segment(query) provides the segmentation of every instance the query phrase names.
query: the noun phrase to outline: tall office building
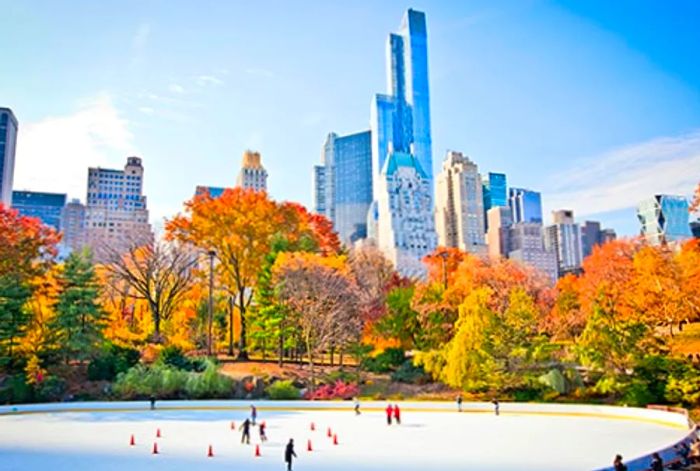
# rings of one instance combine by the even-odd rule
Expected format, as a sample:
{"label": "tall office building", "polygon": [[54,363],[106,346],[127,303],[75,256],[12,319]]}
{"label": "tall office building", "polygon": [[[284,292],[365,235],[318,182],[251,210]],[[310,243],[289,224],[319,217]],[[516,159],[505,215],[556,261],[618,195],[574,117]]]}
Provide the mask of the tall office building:
{"label": "tall office building", "polygon": [[436,179],[435,208],[435,224],[439,245],[447,247],[454,247],[470,253],[486,254],[482,181],[479,174],[477,165],[460,152],[449,151],[443,164],[443,169]]}
{"label": "tall office building", "polygon": [[545,248],[556,253],[559,275],[562,276],[568,273],[577,273],[581,268],[583,259],[582,240],[580,227],[574,220],[573,210],[561,210],[557,211],[553,211],[553,224],[545,227]]}
{"label": "tall office building", "polygon": [[493,260],[497,260],[501,258],[507,258],[510,251],[510,245],[509,241],[510,233],[510,228],[513,224],[512,217],[512,213],[509,207],[505,206],[496,206],[487,211],[488,224],[487,241],[488,251],[489,257]]}
{"label": "tall office building", "polygon": [[214,187],[210,186],[198,185],[195,189],[195,196],[199,196],[205,194],[207,194],[213,198],[217,198],[221,196],[225,191],[229,189],[224,187]]}
{"label": "tall office building", "polygon": [[378,185],[379,199],[377,203],[378,219],[378,247],[402,275],[410,277],[425,277],[426,269],[421,259],[436,248],[436,238],[433,220],[431,189],[430,180],[412,154],[394,152],[386,160]]}
{"label": "tall office building", "polygon": [[508,206],[508,201],[507,182],[506,175],[502,173],[489,172],[483,180],[483,190],[484,210],[487,211],[493,207]]}
{"label": "tall office building", "polygon": [[104,261],[111,252],[123,251],[135,245],[150,243],[153,239],[146,202],[146,198],[143,194],[143,178],[144,170],[140,157],[128,157],[124,170],[89,168],[88,175],[87,202],[85,218],[85,244],[92,249],[96,262]]}
{"label": "tall office building", "polygon": [[260,153],[249,150],[244,152],[243,157],[242,166],[237,179],[237,186],[247,189],[252,189],[256,191],[267,191],[267,172],[262,165]]}
{"label": "tall office building", "polygon": [[372,201],[371,140],[370,130],[343,136],[332,133],[328,135],[322,149],[322,165],[314,167],[314,212],[324,215],[331,221],[342,242],[348,244],[367,237],[367,216],[369,207]]}
{"label": "tall office building", "polygon": [[614,230],[610,228],[601,229],[601,225],[600,222],[594,221],[586,221],[581,227],[582,247],[584,259],[592,253],[594,246],[601,245],[616,239],[616,234]]}
{"label": "tall office building", "polygon": [[21,215],[38,218],[44,224],[52,227],[58,231],[62,230],[61,217],[62,210],[66,203],[66,194],[47,193],[27,191],[13,191],[12,198],[12,207],[18,210]]}
{"label": "tall office building", "polygon": [[14,173],[16,144],[18,128],[18,121],[10,108],[0,108],[0,203],[6,207],[10,207],[12,202],[12,194]]}
{"label": "tall office building", "polygon": [[509,193],[509,203],[513,216],[514,223],[525,222],[543,223],[542,215],[541,197],[539,192],[518,188],[510,188]]}
{"label": "tall office building", "polygon": [[85,244],[85,227],[86,207],[77,199],[73,199],[64,206],[61,213],[61,223],[62,237],[61,244],[66,250],[66,252],[81,250]]}
{"label": "tall office building", "polygon": [[689,223],[689,204],[687,199],[681,196],[658,194],[639,203],[637,210],[637,215],[641,225],[641,235],[650,243],[654,245],[685,240],[692,236]]}
{"label": "tall office building", "polygon": [[509,229],[509,249],[508,258],[530,266],[545,274],[554,282],[558,279],[557,255],[552,251],[547,249],[543,242],[543,228],[541,223],[537,222],[516,222]]}

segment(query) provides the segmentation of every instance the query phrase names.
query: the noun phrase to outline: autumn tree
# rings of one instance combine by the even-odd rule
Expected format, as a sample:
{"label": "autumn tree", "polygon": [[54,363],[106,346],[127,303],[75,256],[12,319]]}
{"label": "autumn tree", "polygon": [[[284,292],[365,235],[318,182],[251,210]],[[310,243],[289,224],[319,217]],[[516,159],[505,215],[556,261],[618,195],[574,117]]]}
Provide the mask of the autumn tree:
{"label": "autumn tree", "polygon": [[90,252],[86,251],[71,253],[64,263],[63,269],[58,277],[59,292],[55,308],[56,314],[51,324],[51,328],[55,335],[55,341],[67,361],[74,360],[83,361],[89,359],[98,348],[103,338],[103,329],[105,325],[105,314],[98,301],[99,297],[99,287]]}
{"label": "autumn tree", "polygon": [[314,359],[322,352],[336,347],[341,349],[359,338],[361,327],[361,320],[358,314],[358,302],[357,289],[348,273],[343,258],[335,256],[323,257],[317,254],[303,253],[281,253],[277,259],[273,271],[279,298],[295,316],[295,320],[306,349],[313,382],[314,378]]}
{"label": "autumn tree", "polygon": [[155,242],[144,246],[132,246],[124,253],[112,251],[108,264],[104,266],[108,273],[108,279],[113,288],[123,290],[131,298],[145,301],[150,309],[153,325],[153,340],[161,342],[161,323],[169,318],[182,303],[194,280],[194,273],[197,257],[188,248],[175,243]]}
{"label": "autumn tree", "polygon": [[197,196],[186,204],[186,214],[177,216],[167,223],[168,236],[188,243],[204,251],[214,251],[218,260],[217,273],[220,281],[234,297],[241,321],[239,358],[244,359],[248,357],[247,344],[247,314],[256,286],[259,271],[271,249],[271,245],[275,237],[281,233],[291,245],[307,239],[321,252],[331,253],[338,250],[339,244],[326,219],[309,213],[302,206],[290,203],[279,204],[269,199],[265,193],[249,189],[235,188],[227,190],[219,197],[213,198],[206,194]]}

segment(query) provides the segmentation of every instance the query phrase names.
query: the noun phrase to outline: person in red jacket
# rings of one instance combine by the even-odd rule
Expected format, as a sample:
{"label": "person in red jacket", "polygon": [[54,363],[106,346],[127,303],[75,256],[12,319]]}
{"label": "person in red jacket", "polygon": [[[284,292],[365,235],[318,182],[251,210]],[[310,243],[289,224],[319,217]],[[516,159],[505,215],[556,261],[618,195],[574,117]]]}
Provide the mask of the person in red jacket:
{"label": "person in red jacket", "polygon": [[401,422],[400,411],[398,404],[395,404],[394,407],[394,417],[397,424],[400,425]]}
{"label": "person in red jacket", "polygon": [[390,425],[392,424],[392,418],[393,408],[391,404],[389,404],[386,409],[387,424]]}

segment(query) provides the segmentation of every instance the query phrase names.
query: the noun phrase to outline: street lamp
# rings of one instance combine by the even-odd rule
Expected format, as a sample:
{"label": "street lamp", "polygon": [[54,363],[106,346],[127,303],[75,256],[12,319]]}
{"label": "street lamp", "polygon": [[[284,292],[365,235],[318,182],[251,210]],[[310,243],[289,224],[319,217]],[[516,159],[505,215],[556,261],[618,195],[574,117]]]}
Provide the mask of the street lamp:
{"label": "street lamp", "polygon": [[208,326],[207,349],[207,353],[210,357],[212,354],[212,340],[213,318],[213,282],[214,260],[216,253],[214,250],[210,250],[206,253],[209,257],[209,287],[208,310]]}

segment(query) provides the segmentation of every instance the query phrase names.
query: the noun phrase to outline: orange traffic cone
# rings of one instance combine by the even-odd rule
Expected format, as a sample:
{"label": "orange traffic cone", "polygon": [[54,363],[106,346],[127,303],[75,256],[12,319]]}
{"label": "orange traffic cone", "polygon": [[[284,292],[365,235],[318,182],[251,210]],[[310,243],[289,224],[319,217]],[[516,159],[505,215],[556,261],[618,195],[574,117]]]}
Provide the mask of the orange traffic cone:
{"label": "orange traffic cone", "polygon": [[135,446],[135,438],[133,434],[132,434],[130,438],[130,446]]}
{"label": "orange traffic cone", "polygon": [[261,456],[260,447],[259,445],[256,445],[255,452],[255,457],[259,457]]}
{"label": "orange traffic cone", "polygon": [[328,427],[327,432],[327,437],[332,437],[332,432],[330,427]]}
{"label": "orange traffic cone", "polygon": [[212,445],[209,445],[208,450],[207,457],[214,457],[213,450],[213,449]]}
{"label": "orange traffic cone", "polygon": [[160,428],[158,428],[156,433],[156,437],[159,438],[161,438],[161,432]]}
{"label": "orange traffic cone", "polygon": [[152,454],[159,454],[157,442],[154,442]]}
{"label": "orange traffic cone", "polygon": [[307,442],[307,451],[311,452],[312,450],[312,443],[310,439]]}
{"label": "orange traffic cone", "polygon": [[333,437],[333,443],[334,445],[338,445],[338,441],[337,434],[334,434]]}
{"label": "orange traffic cone", "polygon": [[313,431],[315,431],[315,426],[314,422],[311,422],[310,426],[310,430]]}

